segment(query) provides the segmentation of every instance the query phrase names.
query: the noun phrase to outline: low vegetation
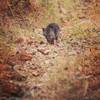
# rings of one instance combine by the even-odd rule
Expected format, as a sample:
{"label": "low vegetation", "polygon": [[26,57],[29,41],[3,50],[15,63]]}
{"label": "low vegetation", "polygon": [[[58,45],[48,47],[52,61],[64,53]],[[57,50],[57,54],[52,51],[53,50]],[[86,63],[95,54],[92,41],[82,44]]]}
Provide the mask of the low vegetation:
{"label": "low vegetation", "polygon": [[[99,0],[1,0],[0,5],[0,100],[3,99],[7,100],[13,98],[16,100],[27,100],[25,99],[32,100],[100,100],[100,95],[99,97],[100,91],[99,87],[100,81],[99,77],[100,71],[99,69],[100,65],[100,27],[99,29],[100,23],[100,6],[99,8],[100,3]],[[52,45],[48,43],[43,35],[42,28],[45,28],[48,24],[54,22],[58,24],[61,30],[59,39],[59,43]]]}

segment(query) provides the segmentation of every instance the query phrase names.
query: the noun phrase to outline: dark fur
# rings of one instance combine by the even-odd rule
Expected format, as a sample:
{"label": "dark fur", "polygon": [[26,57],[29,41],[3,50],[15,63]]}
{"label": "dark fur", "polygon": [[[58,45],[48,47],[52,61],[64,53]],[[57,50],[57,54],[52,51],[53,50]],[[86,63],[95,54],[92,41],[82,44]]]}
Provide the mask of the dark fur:
{"label": "dark fur", "polygon": [[49,43],[52,44],[54,44],[55,39],[57,42],[58,38],[60,29],[58,25],[59,24],[53,23],[52,23],[50,24],[45,28],[43,28],[43,31],[44,35]]}

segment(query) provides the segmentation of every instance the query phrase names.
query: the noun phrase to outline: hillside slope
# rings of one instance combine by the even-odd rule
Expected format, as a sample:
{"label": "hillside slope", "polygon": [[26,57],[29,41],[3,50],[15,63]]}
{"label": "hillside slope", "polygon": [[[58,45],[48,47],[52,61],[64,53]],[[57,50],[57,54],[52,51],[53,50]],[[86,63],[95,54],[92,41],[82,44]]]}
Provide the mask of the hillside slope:
{"label": "hillside slope", "polygon": [[[0,100],[4,99],[6,100],[10,99],[17,100],[99,100],[100,98],[100,67],[100,27],[99,29],[100,23],[99,15],[100,9],[100,1],[98,0],[49,0],[8,0],[1,0],[0,7]],[[52,22],[56,22],[60,26],[61,30],[61,37],[59,37],[60,41],[59,43],[52,45],[48,44],[42,33],[42,28]]]}

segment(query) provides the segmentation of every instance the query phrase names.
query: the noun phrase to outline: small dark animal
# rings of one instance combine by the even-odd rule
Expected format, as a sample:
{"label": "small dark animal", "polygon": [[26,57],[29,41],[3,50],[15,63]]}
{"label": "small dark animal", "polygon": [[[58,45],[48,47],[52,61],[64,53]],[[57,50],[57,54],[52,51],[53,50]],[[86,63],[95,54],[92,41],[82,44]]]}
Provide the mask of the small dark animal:
{"label": "small dark animal", "polygon": [[58,41],[58,37],[59,35],[60,29],[58,25],[59,24],[54,23],[50,23],[46,28],[43,28],[43,34],[46,38],[48,42],[48,43],[53,44],[54,44],[54,43],[56,39],[56,43]]}

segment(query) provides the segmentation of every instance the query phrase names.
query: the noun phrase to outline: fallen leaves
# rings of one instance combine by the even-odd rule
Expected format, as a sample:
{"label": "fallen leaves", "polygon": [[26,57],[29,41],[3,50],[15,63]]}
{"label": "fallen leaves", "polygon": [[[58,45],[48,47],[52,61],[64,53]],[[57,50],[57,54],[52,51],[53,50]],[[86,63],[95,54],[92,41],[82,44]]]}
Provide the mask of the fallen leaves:
{"label": "fallen leaves", "polygon": [[0,71],[7,69],[7,66],[9,65],[5,64],[0,64]]}
{"label": "fallen leaves", "polygon": [[21,52],[19,55],[19,60],[23,61],[27,61],[32,59],[32,54],[25,52]]}
{"label": "fallen leaves", "polygon": [[5,64],[0,64],[0,98],[6,98],[7,99],[13,97],[17,97],[15,98],[19,97],[23,97],[25,94],[25,90],[27,88],[22,85],[17,84],[19,83],[15,83],[15,81],[18,82],[26,81],[24,80],[27,79],[16,71],[12,69],[12,68]]}

